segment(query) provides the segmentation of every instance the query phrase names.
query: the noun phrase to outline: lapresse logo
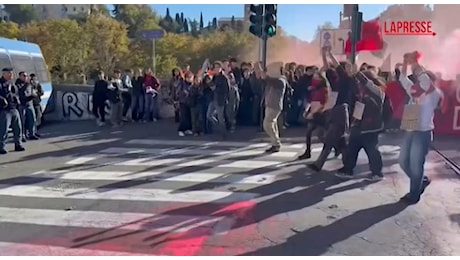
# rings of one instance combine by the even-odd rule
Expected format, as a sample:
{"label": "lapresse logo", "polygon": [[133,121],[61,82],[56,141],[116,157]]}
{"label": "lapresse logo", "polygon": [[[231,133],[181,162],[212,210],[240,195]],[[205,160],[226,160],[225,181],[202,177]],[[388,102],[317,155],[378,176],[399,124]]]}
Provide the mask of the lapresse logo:
{"label": "lapresse logo", "polygon": [[432,21],[421,21],[423,20],[413,21],[401,20],[399,21],[386,21],[383,23],[382,30],[384,35],[397,36],[436,36],[436,33],[432,29]]}

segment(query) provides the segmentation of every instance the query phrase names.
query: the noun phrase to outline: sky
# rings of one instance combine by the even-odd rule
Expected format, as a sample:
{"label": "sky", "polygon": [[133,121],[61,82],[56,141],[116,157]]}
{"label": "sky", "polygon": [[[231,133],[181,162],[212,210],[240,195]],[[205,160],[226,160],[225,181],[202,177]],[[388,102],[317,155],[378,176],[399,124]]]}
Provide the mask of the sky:
{"label": "sky", "polygon": [[[321,25],[327,22],[332,22],[333,25],[337,26],[339,22],[339,14],[343,7],[343,5],[332,4],[314,5],[288,4],[278,4],[278,25],[286,31],[288,35],[292,35],[302,40],[310,41],[313,39],[317,26]],[[200,12],[203,12],[203,17],[206,25],[207,21],[211,21],[213,17],[243,17],[243,5],[239,4],[205,4],[187,5],[181,4],[173,5],[153,4],[152,7],[163,17],[166,13],[168,6],[173,17],[177,13],[183,12],[185,17],[199,20]],[[360,9],[363,13],[363,20],[369,20],[375,18],[389,6],[379,4],[371,5],[367,5],[360,5]]]}

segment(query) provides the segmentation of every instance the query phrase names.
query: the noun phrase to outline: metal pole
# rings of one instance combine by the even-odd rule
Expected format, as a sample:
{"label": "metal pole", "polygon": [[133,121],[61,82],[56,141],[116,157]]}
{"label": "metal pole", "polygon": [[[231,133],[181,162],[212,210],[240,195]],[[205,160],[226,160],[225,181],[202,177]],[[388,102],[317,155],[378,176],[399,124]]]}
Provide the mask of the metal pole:
{"label": "metal pole", "polygon": [[356,20],[358,16],[359,9],[359,5],[357,3],[354,7],[352,19],[352,25],[351,32],[352,30],[351,49],[351,63],[354,65],[356,62],[356,52],[357,34],[360,32],[357,32],[356,22],[358,22]]}
{"label": "metal pole", "polygon": [[156,45],[155,39],[153,39],[152,42],[152,69],[153,73],[156,73]]}
{"label": "metal pole", "polygon": [[266,22],[265,18],[266,14],[265,5],[263,5],[263,9],[262,18],[263,16],[262,25],[262,44],[261,48],[262,54],[262,59],[261,59],[263,66],[264,69],[266,69],[267,55],[267,41],[268,39],[265,28],[266,26]]}

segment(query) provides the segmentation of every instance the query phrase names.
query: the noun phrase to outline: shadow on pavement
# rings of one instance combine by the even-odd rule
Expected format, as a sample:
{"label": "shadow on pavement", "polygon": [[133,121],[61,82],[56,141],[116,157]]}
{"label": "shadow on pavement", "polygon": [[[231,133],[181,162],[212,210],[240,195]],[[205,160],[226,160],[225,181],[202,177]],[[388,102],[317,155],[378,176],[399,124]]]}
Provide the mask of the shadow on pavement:
{"label": "shadow on pavement", "polygon": [[404,203],[396,202],[397,203],[386,204],[358,211],[346,217],[325,226],[316,226],[304,231],[298,232],[293,230],[296,234],[289,238],[285,243],[260,249],[244,254],[249,256],[260,255],[264,256],[277,255],[302,256],[310,255],[311,256],[317,256],[326,253],[331,246],[365,230],[378,223],[386,219],[396,215],[402,211],[408,206]]}
{"label": "shadow on pavement", "polygon": [[453,214],[449,216],[451,222],[456,223],[460,228],[460,214]]}

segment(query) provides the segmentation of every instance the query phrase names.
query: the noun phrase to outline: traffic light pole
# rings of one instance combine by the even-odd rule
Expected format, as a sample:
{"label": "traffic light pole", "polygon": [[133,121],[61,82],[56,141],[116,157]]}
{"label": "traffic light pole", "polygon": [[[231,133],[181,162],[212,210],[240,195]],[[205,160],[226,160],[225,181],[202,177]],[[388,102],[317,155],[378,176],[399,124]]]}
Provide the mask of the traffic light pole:
{"label": "traffic light pole", "polygon": [[265,5],[263,5],[263,11],[262,18],[263,16],[262,25],[262,35],[260,43],[261,55],[261,59],[263,68],[266,69],[267,57],[267,45],[268,37],[266,33],[265,26],[266,28],[266,19],[265,21],[266,12]]}
{"label": "traffic light pole", "polygon": [[351,54],[350,61],[352,65],[355,65],[356,61],[356,50],[357,38],[358,40],[357,34],[360,32],[357,32],[358,29],[356,25],[356,20],[358,16],[359,8],[358,4],[355,4],[354,6],[352,18],[352,27],[351,47]]}

